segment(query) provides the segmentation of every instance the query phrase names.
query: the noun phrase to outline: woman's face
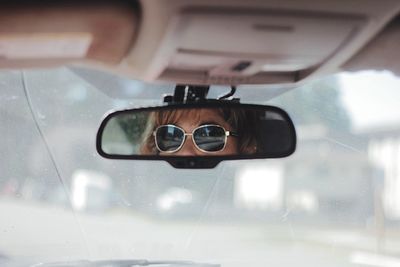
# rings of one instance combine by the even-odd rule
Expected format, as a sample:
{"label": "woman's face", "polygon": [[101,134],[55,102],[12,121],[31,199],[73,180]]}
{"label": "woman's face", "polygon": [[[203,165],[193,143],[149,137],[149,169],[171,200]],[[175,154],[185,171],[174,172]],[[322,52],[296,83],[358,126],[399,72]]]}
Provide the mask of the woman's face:
{"label": "woman's face", "polygon": [[[208,124],[213,124],[222,126],[226,131],[233,131],[232,126],[228,124],[217,109],[198,109],[190,111],[185,114],[181,115],[177,121],[169,121],[165,124],[172,124],[177,126],[183,129],[187,133],[192,133],[194,129],[200,126]],[[204,152],[198,149],[193,142],[191,136],[186,136],[183,146],[177,152],[171,153],[160,152],[160,155],[187,156],[193,156],[216,155],[233,155],[238,154],[238,142],[237,137],[232,136],[228,136],[226,143],[225,148],[221,151],[210,153]]]}

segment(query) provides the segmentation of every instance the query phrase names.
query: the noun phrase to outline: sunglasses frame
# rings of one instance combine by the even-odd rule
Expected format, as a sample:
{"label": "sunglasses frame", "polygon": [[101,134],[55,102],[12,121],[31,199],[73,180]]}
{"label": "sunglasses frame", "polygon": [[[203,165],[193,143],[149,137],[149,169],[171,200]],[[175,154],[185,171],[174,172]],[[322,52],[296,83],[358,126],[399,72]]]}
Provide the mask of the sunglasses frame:
{"label": "sunglasses frame", "polygon": [[[227,131],[223,126],[215,124],[209,124],[201,125],[197,127],[190,133],[184,132],[186,131],[182,128],[173,124],[164,124],[166,125],[161,125],[156,128],[153,132],[153,134],[155,141],[156,147],[160,152],[165,153],[175,153],[179,151],[184,145],[187,139],[186,136],[191,136],[192,141],[195,147],[200,151],[204,153],[209,153],[211,154],[220,152],[224,150],[226,146],[227,142],[227,140],[229,136],[238,137],[237,133],[236,133],[232,131]],[[215,151],[208,151],[200,148],[198,144],[196,142],[194,138],[194,132],[202,128],[208,127],[210,126],[215,126],[221,128],[225,132],[224,139],[224,145],[222,149]],[[181,130],[184,134],[183,139],[180,145],[177,149],[169,151],[165,151],[161,149],[160,148],[157,141],[157,132],[160,128],[168,126]]]}

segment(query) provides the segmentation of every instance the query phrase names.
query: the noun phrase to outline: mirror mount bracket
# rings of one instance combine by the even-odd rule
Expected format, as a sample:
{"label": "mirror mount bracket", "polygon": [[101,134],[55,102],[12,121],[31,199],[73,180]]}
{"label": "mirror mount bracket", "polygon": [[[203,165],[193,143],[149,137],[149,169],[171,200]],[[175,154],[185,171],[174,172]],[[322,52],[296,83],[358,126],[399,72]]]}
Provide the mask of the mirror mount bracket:
{"label": "mirror mount bracket", "polygon": [[218,100],[231,100],[236,101],[234,100],[238,101],[241,99],[237,98],[233,98],[234,93],[235,95],[236,90],[236,86],[231,86],[231,90],[230,92],[219,97],[218,96]]}
{"label": "mirror mount bracket", "polygon": [[200,103],[218,101],[231,101],[239,103],[241,99],[232,97],[236,91],[236,87],[232,86],[230,92],[215,99],[208,99],[207,97],[210,87],[211,86],[187,85],[176,85],[174,92],[174,95],[164,95],[163,102],[169,105],[176,104]]}

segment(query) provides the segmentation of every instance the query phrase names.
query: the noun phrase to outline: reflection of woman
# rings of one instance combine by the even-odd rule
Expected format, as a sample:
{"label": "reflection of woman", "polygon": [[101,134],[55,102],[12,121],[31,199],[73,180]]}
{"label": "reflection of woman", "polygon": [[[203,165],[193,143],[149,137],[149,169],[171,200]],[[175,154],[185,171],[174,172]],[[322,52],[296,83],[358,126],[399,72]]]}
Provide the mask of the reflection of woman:
{"label": "reflection of woman", "polygon": [[141,148],[141,153],[149,155],[169,155],[177,156],[190,155],[194,156],[201,155],[224,155],[247,154],[253,154],[257,152],[256,123],[256,113],[250,112],[239,109],[225,108],[194,108],[192,109],[181,109],[169,111],[161,111],[153,112],[150,116],[150,120],[148,124],[148,132],[143,141]]}

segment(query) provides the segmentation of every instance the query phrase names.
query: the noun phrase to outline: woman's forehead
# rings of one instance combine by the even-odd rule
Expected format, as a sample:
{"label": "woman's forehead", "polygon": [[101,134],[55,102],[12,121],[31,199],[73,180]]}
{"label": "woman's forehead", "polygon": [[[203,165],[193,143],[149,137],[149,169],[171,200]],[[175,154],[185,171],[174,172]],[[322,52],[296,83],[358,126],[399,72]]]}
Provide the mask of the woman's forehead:
{"label": "woman's forehead", "polygon": [[214,124],[218,124],[222,126],[229,126],[225,120],[222,115],[221,111],[218,109],[212,109],[210,108],[206,109],[190,109],[188,110],[184,109],[177,111],[173,114],[170,114],[169,118],[167,123],[171,123],[181,127],[197,126],[203,124],[210,123]]}

